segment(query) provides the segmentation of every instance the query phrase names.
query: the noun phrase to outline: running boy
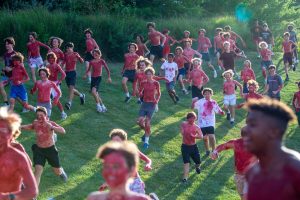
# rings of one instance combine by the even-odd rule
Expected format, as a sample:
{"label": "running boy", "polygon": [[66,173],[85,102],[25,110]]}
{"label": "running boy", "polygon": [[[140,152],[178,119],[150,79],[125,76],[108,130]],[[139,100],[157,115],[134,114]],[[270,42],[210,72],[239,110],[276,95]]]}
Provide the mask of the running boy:
{"label": "running boy", "polygon": [[[85,59],[86,70],[87,70],[89,66],[89,62],[94,59],[93,54],[92,56],[92,51],[95,49],[99,49],[99,47],[97,43],[92,37],[93,33],[91,29],[89,28],[87,28],[84,32],[84,33],[86,37],[86,42],[85,40],[86,47],[85,56],[84,61]],[[89,72],[88,77],[88,81],[90,84],[91,80],[91,75]]]}
{"label": "running boy", "polygon": [[62,64],[64,60],[64,54],[62,50],[60,48],[63,42],[64,41],[61,38],[57,37],[52,36],[54,37],[50,37],[49,42],[48,42],[50,46],[51,50],[56,56],[56,63],[60,65],[62,65]]}
{"label": "running boy", "polygon": [[178,72],[178,67],[176,63],[174,61],[174,55],[173,53],[169,53],[167,59],[168,60],[164,62],[161,67],[161,74],[164,74],[165,78],[169,81],[166,84],[167,90],[169,95],[175,104],[179,101],[179,98],[176,93],[175,88],[176,79]]}
{"label": "running boy", "polygon": [[74,95],[76,95],[80,97],[80,103],[82,106],[85,102],[85,94],[81,93],[76,89],[75,89],[77,73],[76,75],[76,62],[79,61],[82,63],[84,62],[84,61],[77,52],[74,52],[73,47],[74,49],[74,44],[70,42],[66,44],[66,51],[64,56],[65,58],[64,62],[65,66],[66,78],[66,83],[69,89],[69,97],[68,101],[65,105],[66,109],[69,110],[70,110],[72,105],[72,101],[74,97]]}
{"label": "running boy", "polygon": [[201,163],[199,150],[197,145],[196,143],[196,139],[202,139],[203,137],[201,130],[195,123],[197,117],[196,113],[192,112],[188,112],[186,116],[186,121],[184,121],[181,125],[180,130],[181,128],[182,139],[181,152],[184,165],[182,182],[186,184],[189,175],[190,159],[191,157],[195,164],[195,169],[197,174],[200,174],[201,171],[200,164]]}
{"label": "running boy", "polygon": [[266,85],[267,75],[267,70],[269,66],[273,64],[272,62],[272,58],[270,57],[274,54],[273,53],[269,48],[268,50],[268,44],[265,42],[263,41],[259,43],[259,48],[261,49],[260,52],[260,56],[262,60],[261,62],[262,72],[263,77],[264,77],[265,83]]}
{"label": "running boy", "polygon": [[86,78],[89,73],[89,71],[92,71],[91,76],[91,91],[94,98],[96,102],[96,108],[97,112],[105,112],[108,110],[107,109],[103,103],[102,99],[101,99],[98,91],[102,78],[102,68],[104,67],[108,75],[108,79],[107,80],[110,84],[111,82],[110,71],[106,63],[103,59],[101,59],[102,54],[100,50],[98,49],[94,49],[92,52],[94,59],[89,62],[89,66],[88,69],[85,74],[84,78]]}
{"label": "running boy", "polygon": [[299,127],[300,125],[300,82],[297,83],[298,87],[299,90],[298,91],[294,93],[292,104],[296,114],[298,122]]}
{"label": "running boy", "polygon": [[280,101],[280,92],[283,87],[283,83],[282,79],[280,75],[276,73],[276,66],[274,65],[270,65],[268,69],[269,73],[269,74],[267,77],[267,82],[265,86],[263,94],[267,94],[270,98],[274,98]]}
{"label": "running boy", "polygon": [[215,113],[219,114],[224,115],[224,113],[217,103],[216,101],[211,98],[213,94],[213,90],[209,88],[204,88],[203,90],[203,94],[204,98],[200,99],[194,99],[192,103],[192,109],[197,109],[198,111],[198,126],[200,127],[204,137],[204,143],[206,152],[206,156],[209,156],[210,152],[210,146],[213,152],[215,149],[216,142],[215,135]]}
{"label": "running boy", "polygon": [[183,80],[183,78],[187,73],[187,72],[184,66],[185,62],[189,62],[188,58],[187,57],[183,55],[183,51],[182,47],[178,47],[180,46],[176,47],[175,52],[174,62],[176,63],[178,67],[178,71],[177,80],[178,80],[183,93],[187,95],[188,93],[188,92],[185,87]]}
{"label": "running boy", "polygon": [[29,35],[29,41],[27,44],[28,58],[29,64],[31,71],[33,82],[37,82],[36,81],[35,69],[40,67],[43,66],[43,60],[40,54],[40,46],[44,47],[45,48],[49,51],[51,50],[50,47],[43,43],[37,40],[37,33],[35,32],[30,32]]}
{"label": "running boy", "polygon": [[295,70],[295,65],[293,65],[293,53],[296,47],[296,44],[289,39],[290,35],[288,32],[285,32],[284,35],[284,41],[282,43],[283,55],[283,59],[285,67],[285,71],[286,75],[285,81],[287,81],[289,80],[288,71],[291,66],[293,69],[294,72]]}
{"label": "running boy", "polygon": [[[163,56],[166,60],[168,56],[168,53],[169,55],[171,49],[169,48],[171,47],[177,42],[174,38],[169,35],[170,31],[168,29],[164,29],[162,32],[162,33],[166,38],[165,42],[163,44]],[[171,42],[173,43],[169,44],[171,40]]]}
{"label": "running boy", "polygon": [[249,60],[245,60],[244,63],[244,67],[242,71],[241,72],[241,78],[243,82],[243,93],[248,93],[248,88],[247,84],[249,80],[256,80],[256,77],[251,65],[251,61]]}

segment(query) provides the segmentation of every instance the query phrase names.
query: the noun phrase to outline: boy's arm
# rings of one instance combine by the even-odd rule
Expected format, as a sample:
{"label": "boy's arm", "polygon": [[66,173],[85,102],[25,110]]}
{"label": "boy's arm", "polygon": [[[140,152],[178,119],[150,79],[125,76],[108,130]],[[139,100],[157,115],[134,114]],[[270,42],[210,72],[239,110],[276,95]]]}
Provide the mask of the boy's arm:
{"label": "boy's arm", "polygon": [[65,134],[66,133],[65,129],[61,126],[52,121],[49,121],[50,125],[50,129],[54,131],[56,133]]}
{"label": "boy's arm", "polygon": [[55,91],[56,93],[57,94],[53,100],[53,104],[56,105],[57,105],[58,102],[60,97],[61,97],[61,91],[53,81],[52,84],[53,82],[52,87]]}
{"label": "boy's arm", "polygon": [[81,64],[82,63],[84,62],[84,59],[77,53],[76,52],[76,56],[79,60]]}
{"label": "boy's arm", "polygon": [[152,169],[151,164],[152,166],[152,160],[147,156],[141,152],[139,150],[139,158],[145,162],[146,162],[146,164],[144,168],[145,171],[148,171]]}
{"label": "boy's arm", "polygon": [[158,31],[159,34],[161,38],[161,46],[163,46],[163,44],[164,44],[166,40],[166,36],[162,34],[162,33]]}
{"label": "boy's arm", "polygon": [[264,92],[263,90],[262,94],[266,94],[268,92],[269,88],[269,84],[268,83],[265,85]]}
{"label": "boy's arm", "polygon": [[106,62],[104,61],[103,60],[103,64],[106,71],[108,75],[108,79],[110,79],[110,75],[111,77],[110,72],[110,71],[108,67]]}
{"label": "boy's arm", "polygon": [[20,82],[24,83],[30,80],[30,79],[27,72],[26,71],[24,67],[25,66],[22,66],[23,74],[23,80]]}
{"label": "boy's arm", "polygon": [[33,130],[34,128],[33,124],[30,124],[26,125],[21,125],[21,130]]}
{"label": "boy's arm", "polygon": [[223,144],[217,146],[215,150],[214,151],[215,153],[219,153],[225,150],[232,149],[234,148],[234,141],[236,140],[231,140]]}
{"label": "boy's arm", "polygon": [[156,105],[159,101],[161,96],[160,86],[159,82],[157,82],[157,86],[156,91],[157,89],[156,100]]}
{"label": "boy's arm", "polygon": [[31,94],[34,94],[36,92],[37,88],[37,81],[36,83],[35,81],[34,86],[30,91]]}
{"label": "boy's arm", "polygon": [[238,81],[234,80],[235,85],[236,85],[240,88],[240,92],[242,90],[242,86]]}
{"label": "boy's arm", "polygon": [[205,73],[204,71],[203,74],[203,86],[207,84],[209,82],[209,78]]}
{"label": "boy's arm", "polygon": [[292,104],[295,109],[296,109],[295,99],[296,100],[297,99],[296,92],[293,97]]}
{"label": "boy's arm", "polygon": [[50,51],[51,51],[51,48],[47,45],[39,41],[37,41],[40,47],[41,46],[45,48]]}
{"label": "boy's arm", "polygon": [[65,79],[66,75],[66,74],[62,68],[58,65],[59,72],[61,73],[61,77],[58,84],[59,84]]}

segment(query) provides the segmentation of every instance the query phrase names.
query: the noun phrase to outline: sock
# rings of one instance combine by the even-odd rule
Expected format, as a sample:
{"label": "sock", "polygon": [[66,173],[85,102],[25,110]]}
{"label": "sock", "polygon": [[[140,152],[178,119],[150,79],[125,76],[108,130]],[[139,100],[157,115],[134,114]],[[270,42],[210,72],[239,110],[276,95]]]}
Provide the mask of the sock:
{"label": "sock", "polygon": [[231,118],[230,121],[234,121],[234,118]]}
{"label": "sock", "polygon": [[69,104],[72,105],[72,101],[68,101]]}
{"label": "sock", "polygon": [[97,108],[98,107],[101,106],[100,103],[96,103]]}
{"label": "sock", "polygon": [[84,94],[80,93],[80,97],[83,97],[83,95]]}
{"label": "sock", "polygon": [[33,110],[35,113],[37,108],[35,106],[34,108],[33,106]]}
{"label": "sock", "polygon": [[149,136],[145,136],[145,143],[149,144]]}
{"label": "sock", "polygon": [[130,97],[129,92],[128,92],[124,94],[127,96],[125,97]]}

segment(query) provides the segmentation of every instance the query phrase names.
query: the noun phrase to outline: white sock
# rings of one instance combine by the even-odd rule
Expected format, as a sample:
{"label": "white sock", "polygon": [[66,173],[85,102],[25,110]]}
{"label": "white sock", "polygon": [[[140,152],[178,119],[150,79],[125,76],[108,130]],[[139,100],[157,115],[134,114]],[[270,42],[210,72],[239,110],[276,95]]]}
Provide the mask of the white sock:
{"label": "white sock", "polygon": [[149,136],[145,136],[145,143],[147,143],[148,145],[149,141]]}
{"label": "white sock", "polygon": [[129,92],[128,92],[124,94],[127,96],[125,97],[130,97]]}
{"label": "white sock", "polygon": [[234,117],[233,119],[232,117],[230,121],[234,121]]}
{"label": "white sock", "polygon": [[72,105],[72,101],[67,102],[71,105]]}
{"label": "white sock", "polygon": [[83,95],[84,94],[80,93],[80,97],[83,97]]}
{"label": "white sock", "polygon": [[96,105],[97,107],[101,106],[100,103],[97,103]]}

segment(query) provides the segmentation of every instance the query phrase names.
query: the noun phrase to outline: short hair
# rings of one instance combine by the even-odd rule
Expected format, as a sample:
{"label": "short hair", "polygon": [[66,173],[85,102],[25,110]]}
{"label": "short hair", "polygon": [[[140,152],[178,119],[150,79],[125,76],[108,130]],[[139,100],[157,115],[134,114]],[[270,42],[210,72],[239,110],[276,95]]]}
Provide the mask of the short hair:
{"label": "short hair", "polygon": [[43,71],[45,72],[47,77],[51,76],[50,75],[50,72],[48,68],[44,67],[40,67],[42,68],[39,68],[38,73],[40,76],[40,72]]}
{"label": "short hair", "polygon": [[41,106],[37,106],[36,110],[36,114],[38,112],[43,112],[47,117],[47,109],[45,107]]}
{"label": "short hair", "polygon": [[112,129],[109,134],[110,139],[111,139],[116,136],[120,137],[122,141],[126,141],[127,139],[127,132],[122,129]]}
{"label": "short hair", "polygon": [[170,53],[169,52],[168,57],[170,57],[174,58],[174,53]]}
{"label": "short hair", "polygon": [[270,117],[274,118],[278,121],[276,125],[281,128],[282,134],[284,133],[286,129],[289,122],[293,121],[297,118],[296,117],[292,109],[285,104],[275,99],[272,99],[268,97],[264,97],[264,98],[258,100],[256,99],[249,99],[246,104],[246,107],[248,111],[257,111],[261,112]]}
{"label": "short hair", "polygon": [[231,26],[227,25],[224,27],[224,30],[231,30]]}
{"label": "short hair", "polygon": [[222,30],[224,29],[219,27],[214,30],[216,31],[224,31]]}
{"label": "short hair", "polygon": [[197,118],[197,116],[195,112],[188,112],[186,116],[186,120],[187,119],[194,117]]}
{"label": "short hair", "polygon": [[165,33],[171,32],[169,30],[165,28],[162,32],[163,34],[167,34]]}
{"label": "short hair", "polygon": [[54,58],[56,62],[57,58],[57,57],[55,53],[53,52],[49,52],[46,57],[47,60],[51,59],[49,58]]}
{"label": "short hair", "polygon": [[144,42],[144,37],[141,35],[139,34],[135,37],[139,37],[142,43]]}
{"label": "short hair", "polygon": [[198,33],[202,32],[206,33],[206,30],[204,28],[200,28],[202,29],[199,29]]}
{"label": "short hair", "polygon": [[6,43],[13,44],[11,45],[15,46],[15,41],[13,37],[8,37],[4,39],[4,42]]}
{"label": "short hair", "polygon": [[178,45],[175,49],[175,51],[180,50],[182,52],[183,52],[183,48],[179,46]]}
{"label": "short hair", "polygon": [[202,60],[203,59],[199,58],[196,57],[192,59],[191,62],[193,63],[195,61],[201,62],[199,63],[202,64]]}
{"label": "short hair", "polygon": [[269,69],[273,68],[276,69],[276,66],[272,64],[273,65],[271,65],[267,68]]}
{"label": "short hair", "polygon": [[53,40],[56,39],[58,40],[58,47],[60,47],[62,45],[63,41],[64,40],[60,38],[55,36],[51,36],[53,37],[50,37],[48,43],[50,47],[54,47],[52,45]]}
{"label": "short hair", "polygon": [[223,37],[230,37],[232,35],[228,32],[224,32],[223,35]]}
{"label": "short hair", "polygon": [[134,46],[136,51],[138,50],[138,45],[135,43],[129,43],[128,45],[128,49],[132,46]]}
{"label": "short hair", "polygon": [[74,43],[70,42],[68,42],[67,44],[66,42],[65,48],[74,48]]}
{"label": "short hair", "polygon": [[250,68],[252,68],[252,64],[250,60],[248,60],[248,59],[243,62],[246,63],[247,62],[248,63]]}
{"label": "short hair", "polygon": [[137,146],[133,143],[129,141],[120,142],[110,141],[103,145],[98,149],[98,154],[97,152],[96,157],[103,160],[106,156],[112,153],[117,153],[123,156],[129,169],[132,170],[138,167],[139,159]]}
{"label": "short hair", "polygon": [[264,27],[268,27],[268,24],[267,23],[263,23],[262,27],[263,26]]}
{"label": "short hair", "polygon": [[93,33],[91,29],[89,28],[88,28],[84,30],[84,34],[89,33],[92,35],[93,35]]}
{"label": "short hair", "polygon": [[247,87],[251,86],[249,85],[254,85],[255,87],[255,91],[258,91],[259,87],[259,86],[258,82],[252,79],[251,79],[247,81]]}
{"label": "short hair", "polygon": [[101,56],[102,56],[102,53],[100,49],[94,49],[92,52],[92,54],[97,53]]}
{"label": "short hair", "polygon": [[282,35],[290,37],[290,33],[288,32],[286,32]]}
{"label": "short hair", "polygon": [[32,36],[36,39],[38,36],[36,32],[35,32],[31,32],[28,34]]}
{"label": "short hair", "polygon": [[186,33],[190,34],[190,31],[186,30],[183,32]]}
{"label": "short hair", "polygon": [[204,93],[208,91],[209,92],[210,92],[212,96],[213,94],[213,90],[210,88],[204,88],[202,92],[203,96],[204,94]]}
{"label": "short hair", "polygon": [[151,27],[155,28],[155,23],[153,22],[148,22],[146,26],[147,26],[147,28]]}
{"label": "short hair", "polygon": [[137,69],[141,68],[140,67],[140,63],[144,62],[145,63],[147,68],[150,67],[152,67],[152,63],[149,59],[142,56],[140,56],[138,60],[136,62]]}
{"label": "short hair", "polygon": [[292,22],[291,22],[286,26],[288,27],[292,27],[293,28],[294,27],[294,23]]}
{"label": "short hair", "polygon": [[234,73],[232,69],[230,69],[228,70],[223,72],[222,75],[224,78],[226,74],[229,73],[232,77],[234,74]]}
{"label": "short hair", "polygon": [[13,61],[18,61],[23,62],[24,58],[24,56],[19,52],[18,52],[12,56],[11,59]]}
{"label": "short hair", "polygon": [[263,43],[267,48],[268,46],[268,44],[264,41],[263,41],[259,43],[259,48],[262,48]]}
{"label": "short hair", "polygon": [[155,71],[153,67],[148,67],[145,69],[145,74],[147,74],[149,72],[151,72],[154,76],[155,72]]}
{"label": "short hair", "polygon": [[20,116],[17,114],[13,112],[9,112],[7,107],[1,107],[0,110],[0,122],[1,120],[6,122],[10,131],[11,131],[12,135],[18,135],[20,132],[20,128],[22,120]]}
{"label": "short hair", "polygon": [[223,43],[223,47],[225,47],[225,45],[229,45],[230,47],[230,42],[226,41]]}

